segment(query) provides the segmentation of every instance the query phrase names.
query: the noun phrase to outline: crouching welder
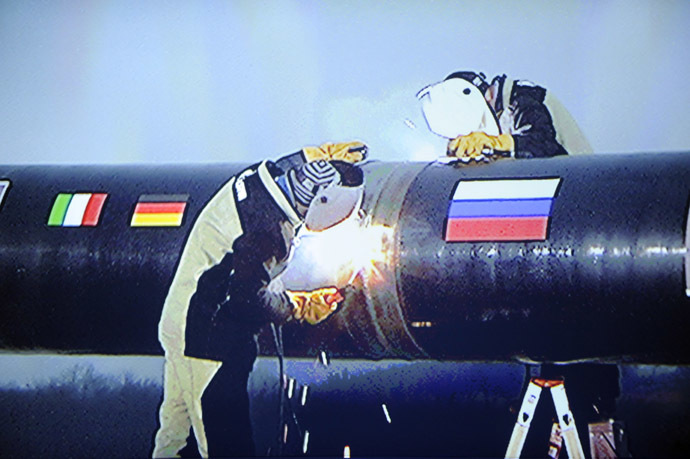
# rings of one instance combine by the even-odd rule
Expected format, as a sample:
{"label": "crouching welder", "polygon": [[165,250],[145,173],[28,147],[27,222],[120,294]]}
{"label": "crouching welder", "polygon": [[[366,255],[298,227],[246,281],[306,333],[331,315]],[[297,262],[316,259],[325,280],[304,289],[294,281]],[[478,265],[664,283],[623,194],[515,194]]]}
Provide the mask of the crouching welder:
{"label": "crouching welder", "polygon": [[487,161],[501,157],[527,158],[546,157],[568,154],[583,154],[592,152],[590,145],[575,121],[562,104],[547,89],[525,80],[510,80],[505,75],[497,76],[489,83],[484,74],[467,71],[451,73],[444,81],[423,88],[417,95],[421,102],[424,116],[431,131],[448,139],[447,155],[457,157],[465,162],[474,161]]}
{"label": "crouching welder", "polygon": [[[363,173],[355,164],[365,158],[366,147],[358,142],[309,147],[274,162],[264,161],[248,168],[228,181],[209,201],[199,215],[190,232],[165,301],[159,327],[159,339],[165,352],[164,394],[159,413],[160,426],[155,437],[154,457],[176,457],[186,446],[192,429],[199,454],[203,456],[254,455],[249,411],[247,381],[257,355],[256,335],[261,327],[270,322],[281,324],[292,319],[315,324],[330,316],[341,298],[336,288],[324,288],[309,292],[285,292],[274,279],[285,265],[296,229],[303,221],[316,194],[326,188],[332,196],[340,190],[349,197],[354,189],[363,190]],[[319,205],[329,214],[312,216],[321,225],[327,220],[334,224],[350,215],[362,199],[337,199],[338,206]]]}

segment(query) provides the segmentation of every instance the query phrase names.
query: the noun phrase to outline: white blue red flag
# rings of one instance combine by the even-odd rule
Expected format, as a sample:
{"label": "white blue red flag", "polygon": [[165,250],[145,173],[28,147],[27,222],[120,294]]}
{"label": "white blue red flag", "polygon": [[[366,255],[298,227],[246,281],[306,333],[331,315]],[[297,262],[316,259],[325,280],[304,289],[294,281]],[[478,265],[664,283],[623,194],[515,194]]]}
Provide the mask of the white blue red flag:
{"label": "white blue red flag", "polygon": [[546,240],[548,226],[552,205],[560,183],[561,178],[541,178],[537,179],[517,179],[461,180],[456,185],[448,210],[445,238],[446,242],[503,241],[537,241]]}
{"label": "white blue red flag", "polygon": [[9,188],[10,184],[9,180],[0,180],[0,207],[2,206],[3,200],[7,190]]}

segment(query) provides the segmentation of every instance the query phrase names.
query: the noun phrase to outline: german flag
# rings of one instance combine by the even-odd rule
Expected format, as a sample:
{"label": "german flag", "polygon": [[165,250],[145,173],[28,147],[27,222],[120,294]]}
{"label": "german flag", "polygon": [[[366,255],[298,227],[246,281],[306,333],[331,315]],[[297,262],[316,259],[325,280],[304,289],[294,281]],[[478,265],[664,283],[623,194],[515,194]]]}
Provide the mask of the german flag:
{"label": "german flag", "polygon": [[176,194],[146,194],[140,196],[134,210],[131,221],[131,227],[177,227],[181,226],[188,199],[188,195]]}

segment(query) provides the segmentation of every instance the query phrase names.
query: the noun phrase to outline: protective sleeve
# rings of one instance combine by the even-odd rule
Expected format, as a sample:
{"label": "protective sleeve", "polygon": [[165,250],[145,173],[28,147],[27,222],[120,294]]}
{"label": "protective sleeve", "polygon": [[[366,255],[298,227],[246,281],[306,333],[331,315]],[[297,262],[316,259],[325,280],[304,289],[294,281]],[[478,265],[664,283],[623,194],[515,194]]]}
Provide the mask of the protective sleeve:
{"label": "protective sleeve", "polygon": [[271,258],[271,254],[266,252],[274,241],[276,237],[264,237],[260,235],[245,235],[237,240],[234,246],[235,264],[235,269],[229,291],[232,302],[233,315],[237,315],[238,319],[250,322],[257,328],[268,322],[285,323],[291,316],[293,307],[289,298],[282,288],[277,288],[275,283],[271,284],[271,279],[262,261]]}
{"label": "protective sleeve", "polygon": [[552,118],[546,106],[537,100],[527,95],[517,96],[513,99],[514,113],[514,119],[511,133],[515,143],[515,158],[530,158],[549,157],[567,154],[566,150],[558,143]]}

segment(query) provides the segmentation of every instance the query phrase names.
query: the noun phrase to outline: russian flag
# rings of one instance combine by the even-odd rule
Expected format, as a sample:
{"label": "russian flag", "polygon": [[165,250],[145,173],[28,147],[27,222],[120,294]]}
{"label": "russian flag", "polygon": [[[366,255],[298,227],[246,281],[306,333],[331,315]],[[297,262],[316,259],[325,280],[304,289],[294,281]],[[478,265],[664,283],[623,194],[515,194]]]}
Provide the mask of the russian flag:
{"label": "russian flag", "polygon": [[553,202],[561,180],[560,178],[541,178],[539,179],[502,179],[480,180],[460,180],[456,186],[448,210],[445,241],[450,242],[502,241],[541,241],[546,240],[548,223]]}

